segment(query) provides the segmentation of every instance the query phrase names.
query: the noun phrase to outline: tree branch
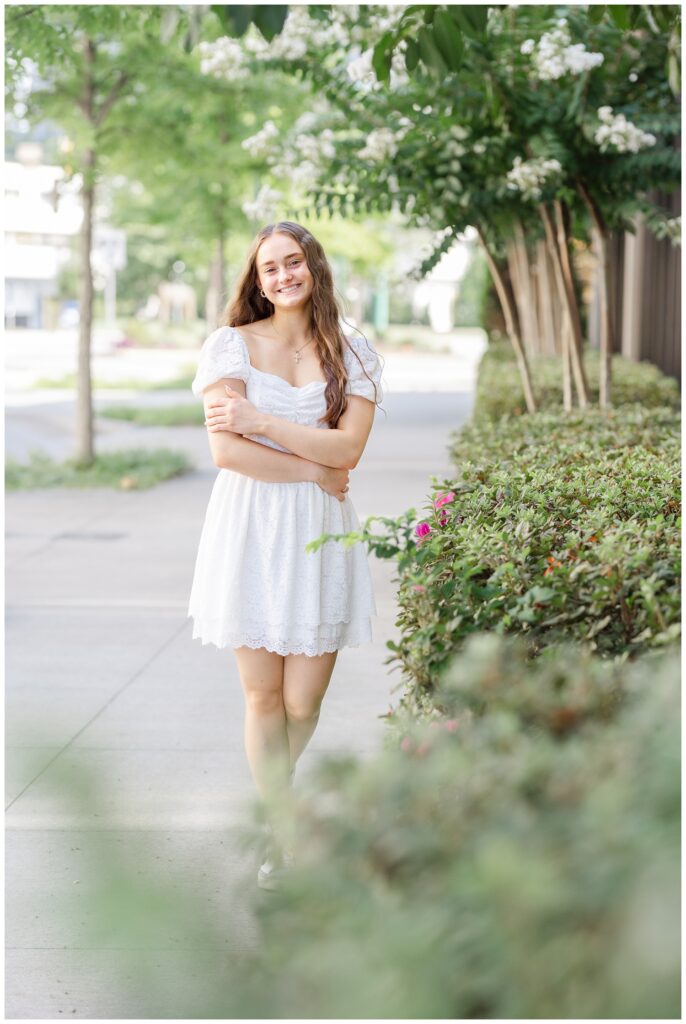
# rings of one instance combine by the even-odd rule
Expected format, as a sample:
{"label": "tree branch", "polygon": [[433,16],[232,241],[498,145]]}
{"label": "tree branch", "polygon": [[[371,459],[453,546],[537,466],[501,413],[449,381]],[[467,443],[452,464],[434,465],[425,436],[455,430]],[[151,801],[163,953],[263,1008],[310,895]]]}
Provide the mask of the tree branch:
{"label": "tree branch", "polygon": [[101,105],[94,119],[95,126],[99,127],[105,119],[110,110],[126,84],[131,79],[129,73],[121,71],[118,79],[112,87],[108,95]]}
{"label": "tree branch", "polygon": [[12,26],[25,17],[42,9],[38,6],[34,6],[36,7],[31,7],[13,15],[10,15],[8,19],[8,24],[10,27]]}

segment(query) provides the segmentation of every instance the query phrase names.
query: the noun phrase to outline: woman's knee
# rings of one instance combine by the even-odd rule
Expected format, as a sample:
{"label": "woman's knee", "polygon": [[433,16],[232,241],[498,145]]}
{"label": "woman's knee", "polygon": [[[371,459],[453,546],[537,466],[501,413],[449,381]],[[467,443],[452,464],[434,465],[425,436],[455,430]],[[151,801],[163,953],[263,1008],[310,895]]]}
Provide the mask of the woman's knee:
{"label": "woman's knee", "polygon": [[252,712],[256,714],[269,715],[275,712],[284,710],[282,686],[266,688],[262,686],[252,686],[248,683],[244,685],[244,692],[247,705]]}
{"label": "woman's knee", "polygon": [[301,722],[310,721],[319,716],[322,700],[321,698],[316,699],[311,697],[299,697],[287,699],[284,694],[284,706],[287,717],[292,720]]}

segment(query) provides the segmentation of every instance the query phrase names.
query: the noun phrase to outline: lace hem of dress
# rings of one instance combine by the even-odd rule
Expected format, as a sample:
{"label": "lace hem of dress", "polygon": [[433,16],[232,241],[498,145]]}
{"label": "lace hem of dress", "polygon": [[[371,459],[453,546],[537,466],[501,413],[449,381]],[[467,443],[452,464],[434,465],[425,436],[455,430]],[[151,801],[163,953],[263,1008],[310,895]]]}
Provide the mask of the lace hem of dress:
{"label": "lace hem of dress", "polygon": [[[357,647],[365,643],[372,642],[371,625],[369,618],[354,629],[348,629],[341,637],[308,641],[284,641],[264,633],[253,636],[242,634],[210,636],[197,619],[193,619],[193,628],[192,639],[200,639],[203,646],[211,644],[221,649],[246,646],[252,649],[262,648],[281,655],[294,654],[304,654],[310,656],[316,656],[326,653],[330,653],[343,647]],[[341,623],[347,627],[350,623]],[[193,618],[189,613],[188,617]]]}

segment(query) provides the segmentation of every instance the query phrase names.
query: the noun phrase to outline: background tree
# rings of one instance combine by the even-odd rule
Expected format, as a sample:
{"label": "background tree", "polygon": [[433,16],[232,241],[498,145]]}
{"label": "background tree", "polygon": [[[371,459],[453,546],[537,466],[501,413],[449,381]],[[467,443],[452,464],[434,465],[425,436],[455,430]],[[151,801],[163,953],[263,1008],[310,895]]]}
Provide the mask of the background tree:
{"label": "background tree", "polygon": [[[417,271],[426,274],[465,227],[476,225],[497,290],[521,374],[527,409],[536,409],[529,376],[524,337],[531,265],[526,246],[544,236],[550,253],[552,285],[559,309],[555,319],[562,336],[565,409],[572,407],[572,380],[581,406],[589,402],[582,358],[581,319],[570,251],[572,235],[586,237],[591,209],[591,234],[603,240],[601,224],[632,230],[631,216],[640,211],[666,227],[666,218],[647,199],[648,188],[678,186],[680,164],[671,144],[678,127],[677,109],[665,69],[674,29],[649,29],[637,18],[634,40],[605,11],[590,20],[585,9],[537,7],[512,8],[414,5],[403,9],[310,7],[292,10],[280,36],[254,53],[255,68],[276,66],[308,77],[336,114],[322,119],[311,133],[313,147],[327,127],[334,132],[330,152],[322,151],[308,190],[314,209],[345,212],[401,210],[409,223],[430,225],[436,232],[435,250]],[[650,122],[660,135],[646,132],[624,116],[626,145],[603,145],[603,118],[610,101]],[[601,342],[601,405],[608,405],[611,335],[607,302]],[[507,272],[513,248],[519,252],[519,274]],[[292,139],[284,140],[283,154],[293,150]],[[596,246],[602,264],[604,248]]]}
{"label": "background tree", "polygon": [[20,5],[6,9],[6,58],[10,92],[27,76],[31,79],[26,98],[28,121],[51,119],[62,127],[73,145],[63,164],[67,178],[80,176],[83,217],[80,238],[80,304],[76,415],[76,462],[83,467],[94,462],[92,393],[90,355],[93,314],[93,275],[91,261],[94,211],[104,158],[121,144],[121,131],[113,128],[112,119],[117,108],[134,105],[154,81],[159,53],[160,7],[138,6]]}

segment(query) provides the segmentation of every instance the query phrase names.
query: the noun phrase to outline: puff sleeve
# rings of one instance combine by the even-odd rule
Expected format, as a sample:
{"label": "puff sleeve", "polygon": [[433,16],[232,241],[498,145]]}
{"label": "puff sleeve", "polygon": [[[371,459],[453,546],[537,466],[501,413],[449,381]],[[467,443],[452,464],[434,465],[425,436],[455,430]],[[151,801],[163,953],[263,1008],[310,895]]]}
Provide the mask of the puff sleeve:
{"label": "puff sleeve", "polygon": [[[347,340],[353,351],[346,348],[344,358],[348,376],[348,380],[345,390],[346,394],[363,396],[373,402],[381,401],[383,397],[383,392],[381,384],[382,369],[379,357],[377,353],[366,339],[347,335]],[[377,386],[376,395],[372,381]],[[355,352],[359,356],[362,366],[356,357]],[[365,376],[364,369],[369,376]]]}
{"label": "puff sleeve", "polygon": [[223,378],[236,378],[247,382],[249,374],[249,361],[243,340],[232,327],[224,326],[217,329],[206,338],[200,350],[196,374],[190,386],[195,397],[202,397],[204,389]]}

